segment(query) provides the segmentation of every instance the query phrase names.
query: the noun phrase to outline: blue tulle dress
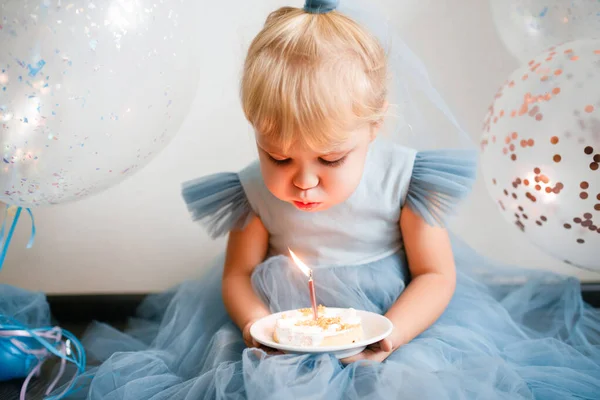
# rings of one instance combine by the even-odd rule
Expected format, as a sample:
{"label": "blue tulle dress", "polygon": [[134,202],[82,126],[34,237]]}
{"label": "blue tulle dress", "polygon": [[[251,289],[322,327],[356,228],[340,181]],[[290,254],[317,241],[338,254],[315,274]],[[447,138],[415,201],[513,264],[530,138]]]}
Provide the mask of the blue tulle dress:
{"label": "blue tulle dress", "polygon": [[[360,362],[345,366],[330,355],[268,355],[260,350],[245,348],[240,332],[227,315],[221,297],[222,259],[218,259],[201,280],[187,281],[170,291],[147,298],[125,333],[103,324],[93,324],[83,339],[89,357],[103,362],[80,379],[81,389],[71,398],[140,400],[219,399],[567,399],[600,399],[600,312],[582,302],[578,280],[546,272],[534,272],[495,263],[483,257],[453,236],[452,240],[458,273],[456,293],[441,318],[413,341],[397,350],[384,363]],[[234,226],[242,226],[253,213],[260,217],[272,236],[269,257],[256,268],[251,279],[256,291],[273,312],[307,305],[306,280],[283,254],[282,247],[296,249],[314,269],[318,301],[327,306],[351,307],[385,313],[410,281],[398,223],[400,207],[409,206],[431,223],[441,224],[457,203],[468,194],[475,175],[476,154],[458,151],[417,152],[394,145],[381,144],[372,146],[360,186],[346,203],[322,213],[303,213],[271,196],[264,186],[256,162],[239,173],[216,174],[184,185],[184,197],[194,219],[204,222],[213,236],[223,235]],[[47,311],[0,298],[0,312],[11,312],[29,322],[37,319],[26,314]]]}

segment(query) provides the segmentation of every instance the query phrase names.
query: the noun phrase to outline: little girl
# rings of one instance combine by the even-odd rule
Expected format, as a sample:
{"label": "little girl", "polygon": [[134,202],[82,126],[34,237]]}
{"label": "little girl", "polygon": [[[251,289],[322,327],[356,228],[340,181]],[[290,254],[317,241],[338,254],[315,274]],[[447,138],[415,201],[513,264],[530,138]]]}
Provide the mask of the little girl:
{"label": "little girl", "polygon": [[[284,7],[272,13],[249,49],[242,76],[241,95],[243,110],[255,132],[258,160],[237,173],[221,173],[184,184],[183,196],[195,220],[204,221],[213,237],[229,234],[225,258],[200,281],[185,283],[169,293],[149,298],[140,309],[140,318],[127,335],[98,324],[84,340],[90,356],[105,362],[89,372],[90,388],[79,393],[91,399],[412,399],[539,399],[598,398],[600,391],[600,314],[582,302],[577,281],[547,274],[528,273],[528,284],[516,286],[494,284],[486,275],[523,277],[526,273],[506,267],[498,268],[455,239],[451,241],[443,220],[468,193],[475,177],[476,152],[435,150],[421,152],[382,140],[378,135],[388,109],[388,83],[391,73],[382,44],[356,22],[337,10],[337,1],[308,1],[303,9]],[[341,361],[330,355],[280,355],[261,351],[248,332],[253,322],[273,312],[309,306],[305,278],[288,259],[288,247],[313,268],[318,302],[330,307],[352,307],[384,314],[393,322],[393,334],[358,355]]]}

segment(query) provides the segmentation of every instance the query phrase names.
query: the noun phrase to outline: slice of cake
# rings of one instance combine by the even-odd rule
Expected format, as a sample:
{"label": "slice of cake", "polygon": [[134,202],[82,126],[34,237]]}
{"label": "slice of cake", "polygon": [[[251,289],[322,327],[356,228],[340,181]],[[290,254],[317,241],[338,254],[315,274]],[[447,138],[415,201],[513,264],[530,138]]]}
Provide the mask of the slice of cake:
{"label": "slice of cake", "polygon": [[363,336],[363,331],[360,318],[354,309],[329,309],[323,306],[318,306],[318,319],[314,320],[313,311],[309,308],[289,311],[283,314],[276,322],[273,338],[276,343],[288,345],[307,347],[325,347],[345,345],[360,341]]}

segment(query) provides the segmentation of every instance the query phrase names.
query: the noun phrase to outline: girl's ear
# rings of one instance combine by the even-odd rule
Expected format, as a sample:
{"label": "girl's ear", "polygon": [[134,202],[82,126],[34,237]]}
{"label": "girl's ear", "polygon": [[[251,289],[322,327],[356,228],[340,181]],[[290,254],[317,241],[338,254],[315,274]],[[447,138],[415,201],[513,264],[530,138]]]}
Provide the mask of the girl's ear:
{"label": "girl's ear", "polygon": [[386,115],[389,107],[389,102],[386,100],[383,105],[381,115],[382,113],[382,117],[377,121],[372,123],[371,125],[370,136],[370,140],[373,141],[377,136],[384,122],[384,118],[383,115]]}

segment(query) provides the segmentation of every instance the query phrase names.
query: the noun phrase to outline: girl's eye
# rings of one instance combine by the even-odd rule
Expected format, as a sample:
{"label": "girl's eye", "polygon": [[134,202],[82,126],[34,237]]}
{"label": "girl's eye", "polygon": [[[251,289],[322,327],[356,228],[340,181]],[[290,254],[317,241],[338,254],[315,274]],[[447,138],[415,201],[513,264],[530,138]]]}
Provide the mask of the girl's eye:
{"label": "girl's eye", "polygon": [[333,167],[337,167],[342,165],[345,161],[347,157],[345,156],[335,161],[330,161],[319,158],[319,162],[324,165],[326,166]]}
{"label": "girl's eye", "polygon": [[269,158],[274,164],[279,165],[286,165],[290,163],[291,162],[291,158],[281,159],[277,159],[269,155]]}

